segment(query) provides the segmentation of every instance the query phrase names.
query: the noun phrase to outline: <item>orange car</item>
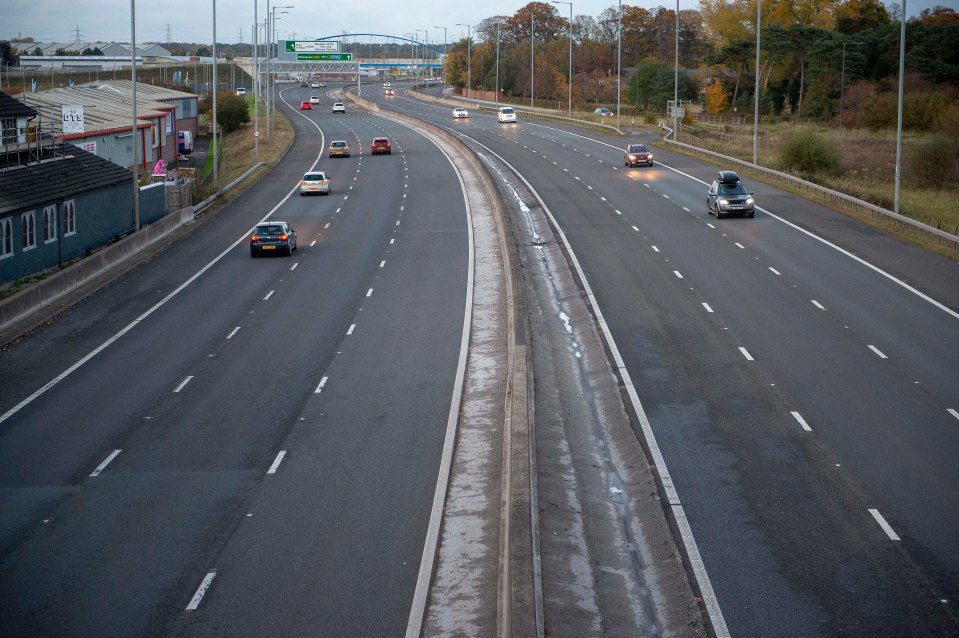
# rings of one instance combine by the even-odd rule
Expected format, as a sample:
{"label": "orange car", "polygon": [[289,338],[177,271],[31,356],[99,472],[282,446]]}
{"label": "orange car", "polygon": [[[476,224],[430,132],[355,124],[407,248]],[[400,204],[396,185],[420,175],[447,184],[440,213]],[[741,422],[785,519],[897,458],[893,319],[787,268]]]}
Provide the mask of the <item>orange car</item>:
{"label": "orange car", "polygon": [[371,147],[371,152],[373,155],[380,154],[391,154],[391,144],[387,137],[375,137],[372,142]]}

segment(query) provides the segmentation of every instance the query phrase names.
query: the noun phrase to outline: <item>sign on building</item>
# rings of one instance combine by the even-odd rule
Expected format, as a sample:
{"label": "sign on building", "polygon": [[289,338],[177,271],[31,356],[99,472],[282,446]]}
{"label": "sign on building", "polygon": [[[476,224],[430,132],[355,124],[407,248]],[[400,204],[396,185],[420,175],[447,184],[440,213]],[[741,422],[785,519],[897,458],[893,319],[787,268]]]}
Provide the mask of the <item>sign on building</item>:
{"label": "sign on building", "polygon": [[285,40],[285,51],[289,53],[339,53],[339,41],[295,41]]}
{"label": "sign on building", "polygon": [[84,127],[83,106],[61,106],[63,135],[84,133]]}

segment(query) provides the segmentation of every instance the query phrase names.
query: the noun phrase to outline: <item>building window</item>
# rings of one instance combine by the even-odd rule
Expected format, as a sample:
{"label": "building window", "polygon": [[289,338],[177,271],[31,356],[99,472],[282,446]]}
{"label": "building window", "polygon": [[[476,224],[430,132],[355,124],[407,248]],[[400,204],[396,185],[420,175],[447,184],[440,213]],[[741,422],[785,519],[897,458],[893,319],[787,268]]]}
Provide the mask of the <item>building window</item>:
{"label": "building window", "polygon": [[36,245],[36,226],[35,211],[22,214],[21,223],[22,249],[27,250],[34,248]]}
{"label": "building window", "polygon": [[63,207],[63,235],[66,237],[76,233],[76,223],[75,200],[69,200],[64,202]]}
{"label": "building window", "polygon": [[0,143],[5,144],[18,142],[18,130],[16,118],[3,118],[0,122]]}
{"label": "building window", "polygon": [[57,236],[57,230],[56,205],[48,206],[43,209],[43,237],[44,243],[49,243],[56,240]]}
{"label": "building window", "polygon": [[9,218],[0,220],[0,259],[8,257],[13,254],[13,230],[11,221]]}

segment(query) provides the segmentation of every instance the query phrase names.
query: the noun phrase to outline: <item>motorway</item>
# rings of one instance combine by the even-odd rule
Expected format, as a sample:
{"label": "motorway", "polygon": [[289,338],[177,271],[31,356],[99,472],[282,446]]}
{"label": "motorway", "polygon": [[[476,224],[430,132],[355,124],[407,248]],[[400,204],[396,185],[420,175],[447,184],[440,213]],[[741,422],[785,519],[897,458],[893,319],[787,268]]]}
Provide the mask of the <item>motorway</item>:
{"label": "motorway", "polygon": [[[719,167],[656,148],[656,167],[627,169],[621,160],[625,139],[542,120],[501,125],[490,110],[472,111],[469,120],[451,120],[452,107],[407,96],[384,97],[365,85],[364,96],[380,106],[436,123],[462,135],[481,153],[500,156],[530,183],[569,241],[639,396],[682,502],[728,630],[733,636],[959,636],[959,462],[959,273],[955,262],[934,256],[759,181],[750,184],[760,207],[755,219],[715,219],[705,214],[705,190]],[[550,573],[544,556],[544,593],[549,627]],[[636,141],[654,141],[653,132],[632,133]]]}
{"label": "motorway", "polygon": [[[352,110],[334,117],[326,94],[319,109],[304,112],[285,106],[297,136],[287,156],[248,192],[159,255],[0,352],[0,632],[8,636],[331,635],[400,635],[406,630],[460,360],[468,300],[469,226],[462,189],[450,162],[433,144],[407,127]],[[268,216],[294,224],[300,248],[290,257],[250,258],[247,242],[251,226]],[[306,198],[293,192],[303,172],[315,166],[332,176],[332,195]],[[326,159],[324,149],[331,139],[345,139],[354,147],[349,159]],[[377,134],[393,139],[393,155],[370,157],[369,142]],[[297,106],[309,89],[289,88],[281,96]]]}

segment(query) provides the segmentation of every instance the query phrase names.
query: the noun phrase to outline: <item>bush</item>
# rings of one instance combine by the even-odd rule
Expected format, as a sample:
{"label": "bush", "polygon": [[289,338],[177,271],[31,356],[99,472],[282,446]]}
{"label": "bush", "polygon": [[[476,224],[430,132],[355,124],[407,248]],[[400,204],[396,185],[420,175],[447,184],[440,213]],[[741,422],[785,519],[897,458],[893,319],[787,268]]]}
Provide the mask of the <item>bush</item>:
{"label": "bush", "polygon": [[836,173],[840,167],[840,155],[837,149],[830,140],[811,131],[800,131],[790,136],[786,141],[781,152],[781,162],[783,169],[787,171],[791,170],[806,175]]}
{"label": "bush", "polygon": [[946,112],[940,120],[936,129],[936,131],[949,137],[955,142],[959,142],[959,106],[952,105]]}
{"label": "bush", "polygon": [[[922,92],[905,95],[903,105],[903,126],[904,130],[921,131],[932,131],[945,115],[950,105],[949,99],[940,93]],[[872,129],[893,128],[897,127],[898,113],[898,95],[894,93],[887,93],[877,96],[868,103],[863,112],[863,124]]]}
{"label": "bush", "polygon": [[222,91],[217,93],[217,117],[218,123],[225,133],[229,133],[240,128],[250,120],[246,98],[229,91]]}
{"label": "bush", "polygon": [[915,184],[919,186],[939,189],[944,188],[959,179],[959,151],[956,147],[955,141],[941,136],[933,136],[916,144],[912,151],[910,162],[910,174]]}

